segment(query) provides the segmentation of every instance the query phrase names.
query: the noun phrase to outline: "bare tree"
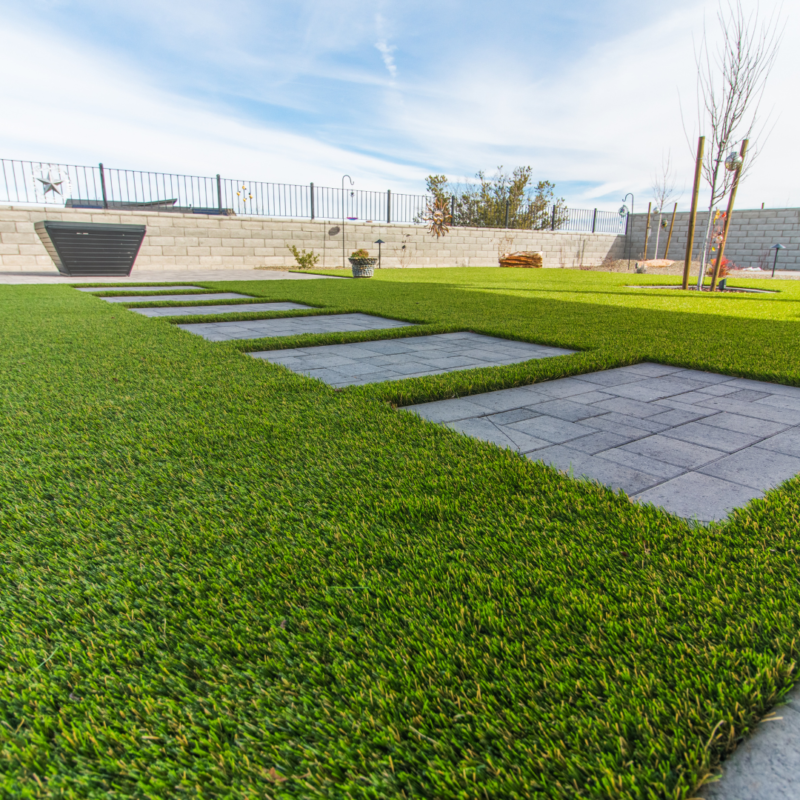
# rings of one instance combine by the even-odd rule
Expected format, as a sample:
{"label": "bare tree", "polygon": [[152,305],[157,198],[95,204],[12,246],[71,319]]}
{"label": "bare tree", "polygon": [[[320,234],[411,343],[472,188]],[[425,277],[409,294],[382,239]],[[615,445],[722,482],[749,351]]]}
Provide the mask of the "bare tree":
{"label": "bare tree", "polygon": [[658,252],[660,233],[662,226],[663,210],[666,205],[677,198],[675,177],[671,167],[671,154],[669,151],[664,158],[663,154],[660,168],[654,176],[652,188],[657,214],[654,258],[658,259]]}
{"label": "bare tree", "polygon": [[713,53],[710,48],[705,27],[699,48],[696,52],[697,76],[697,117],[701,130],[710,130],[703,166],[703,176],[710,189],[709,211],[703,245],[698,286],[702,285],[706,263],[714,208],[731,188],[736,172],[725,168],[726,159],[745,138],[750,140],[747,160],[742,167],[740,182],[751,169],[758,154],[758,139],[763,142],[767,120],[760,122],[761,105],[768,77],[774,65],[781,39],[781,21],[779,9],[766,19],[760,18],[758,10],[746,15],[739,0],[720,0],[717,16],[720,29],[721,41]]}

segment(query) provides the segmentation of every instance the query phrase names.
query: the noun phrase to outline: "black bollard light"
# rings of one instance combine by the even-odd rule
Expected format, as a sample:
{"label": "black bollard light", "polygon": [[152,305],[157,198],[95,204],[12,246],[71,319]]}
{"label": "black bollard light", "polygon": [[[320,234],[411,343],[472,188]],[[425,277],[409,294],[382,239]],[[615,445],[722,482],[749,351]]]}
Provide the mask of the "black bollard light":
{"label": "black bollard light", "polygon": [[374,243],[378,245],[379,249],[378,266],[379,270],[381,267],[381,245],[386,242],[382,241],[384,240],[379,239],[374,242]]}
{"label": "black bollard light", "polygon": [[780,250],[787,249],[781,244],[779,243],[769,248],[775,250],[775,254],[772,273],[771,277],[774,278],[776,267],[778,255]]}

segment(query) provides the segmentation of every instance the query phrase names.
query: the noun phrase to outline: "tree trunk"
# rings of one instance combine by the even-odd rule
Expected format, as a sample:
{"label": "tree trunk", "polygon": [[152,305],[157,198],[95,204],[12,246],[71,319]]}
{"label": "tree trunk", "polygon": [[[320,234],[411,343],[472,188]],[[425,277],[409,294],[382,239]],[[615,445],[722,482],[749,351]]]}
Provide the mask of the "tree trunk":
{"label": "tree trunk", "polygon": [[708,245],[711,229],[713,222],[713,188],[712,190],[712,198],[708,213],[708,217],[701,256],[701,262],[698,279],[698,291],[702,290],[705,273]]}
{"label": "tree trunk", "polygon": [[657,225],[657,229],[655,245],[654,259],[658,259],[658,252],[661,224],[662,209],[659,209],[658,212]]}

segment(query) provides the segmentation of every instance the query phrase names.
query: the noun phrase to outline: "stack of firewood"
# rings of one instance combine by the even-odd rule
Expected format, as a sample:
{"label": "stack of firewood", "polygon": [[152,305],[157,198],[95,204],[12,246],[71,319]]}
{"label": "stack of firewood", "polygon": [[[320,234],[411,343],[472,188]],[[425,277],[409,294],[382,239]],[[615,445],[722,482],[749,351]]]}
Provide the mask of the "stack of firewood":
{"label": "stack of firewood", "polygon": [[539,252],[529,251],[527,252],[518,252],[501,256],[499,262],[501,267],[532,268],[543,268],[543,253]]}

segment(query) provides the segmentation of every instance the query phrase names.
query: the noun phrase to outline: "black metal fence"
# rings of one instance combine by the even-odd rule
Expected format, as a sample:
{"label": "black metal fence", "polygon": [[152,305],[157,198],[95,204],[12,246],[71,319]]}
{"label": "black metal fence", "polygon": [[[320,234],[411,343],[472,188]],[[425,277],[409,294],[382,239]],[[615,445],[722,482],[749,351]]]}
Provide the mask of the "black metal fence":
{"label": "black metal fence", "polygon": [[[214,177],[204,177],[109,168],[101,164],[96,167],[0,159],[0,203],[19,205],[52,205],[81,209],[117,209],[284,218],[339,220],[408,224],[421,224],[430,196],[315,186],[272,183]],[[625,233],[627,220],[612,212],[568,208],[564,206],[549,206],[528,217],[521,215],[485,223],[492,227],[532,228],[576,232]]]}

